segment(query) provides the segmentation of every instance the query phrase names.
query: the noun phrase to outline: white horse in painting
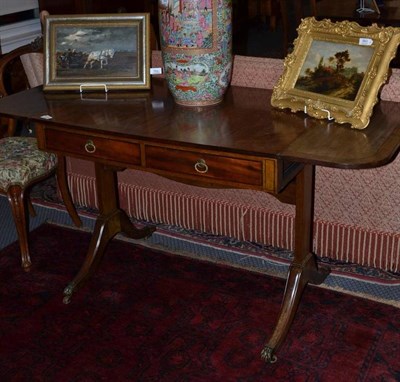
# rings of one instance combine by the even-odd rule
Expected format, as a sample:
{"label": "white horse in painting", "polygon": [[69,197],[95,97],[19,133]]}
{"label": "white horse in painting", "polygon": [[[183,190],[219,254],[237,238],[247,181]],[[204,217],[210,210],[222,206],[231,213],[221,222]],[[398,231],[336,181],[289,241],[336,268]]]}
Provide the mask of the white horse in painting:
{"label": "white horse in painting", "polygon": [[105,49],[107,50],[98,51],[94,51],[90,52],[84,65],[84,69],[85,68],[89,65],[92,70],[94,64],[97,62],[101,63],[100,64],[100,68],[103,69],[104,65],[108,65],[108,60],[113,58],[115,53],[115,49]]}

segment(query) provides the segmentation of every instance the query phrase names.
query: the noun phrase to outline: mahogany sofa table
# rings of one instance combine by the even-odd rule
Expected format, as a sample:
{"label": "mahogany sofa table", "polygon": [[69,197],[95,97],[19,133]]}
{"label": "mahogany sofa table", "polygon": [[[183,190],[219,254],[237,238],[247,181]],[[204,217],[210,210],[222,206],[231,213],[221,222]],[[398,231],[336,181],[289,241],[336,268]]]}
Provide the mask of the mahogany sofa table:
{"label": "mahogany sofa table", "polygon": [[276,359],[275,352],[289,331],[304,288],[307,283],[320,284],[329,273],[329,269],[319,268],[312,250],[312,243],[315,165],[355,169],[375,167],[386,164],[395,158],[400,148],[400,103],[382,101],[376,106],[369,126],[363,130],[354,130],[348,126],[311,118],[302,113],[292,113],[273,109],[270,105],[271,90],[231,87],[220,105],[201,109],[182,107],[175,104],[162,79],[153,79],[152,90],[143,92],[100,94],[45,94],[40,87],[28,90],[0,100],[0,114],[35,122],[39,148],[58,154],[94,161],[99,213],[86,258],[79,272],[64,290],[64,302],[68,303],[73,295],[87,280],[101,260],[108,242],[120,231],[133,238],[144,238],[153,232],[153,227],[137,228],[119,207],[116,172],[129,168],[152,172],[181,182],[204,187],[246,188],[271,193],[282,201],[296,205],[294,257],[289,270],[281,309],[273,334],[261,353],[263,359],[273,363]]}

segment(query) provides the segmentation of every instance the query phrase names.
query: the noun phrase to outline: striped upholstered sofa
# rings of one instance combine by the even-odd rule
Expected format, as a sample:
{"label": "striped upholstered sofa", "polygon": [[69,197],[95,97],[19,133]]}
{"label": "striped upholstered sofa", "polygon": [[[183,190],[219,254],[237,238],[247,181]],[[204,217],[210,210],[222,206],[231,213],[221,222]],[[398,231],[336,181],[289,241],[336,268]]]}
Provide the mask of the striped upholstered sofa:
{"label": "striped upholstered sofa", "polygon": [[[314,249],[317,256],[373,267],[392,272],[400,272],[400,154],[392,163],[379,168],[363,170],[343,170],[318,167],[316,178]],[[263,243],[289,249],[294,248],[294,207],[280,202],[269,194],[250,190],[202,189],[168,180],[153,174],[130,170],[119,173],[119,186],[121,205],[132,217],[150,222],[168,224],[248,241]],[[272,88],[283,71],[283,61],[275,59],[235,56],[232,85],[238,86]],[[94,169],[91,163],[76,159],[68,159],[68,177],[74,201],[79,205],[96,207]],[[394,69],[389,81],[382,89],[381,98],[400,102],[400,70]],[[154,52],[152,67],[161,66],[160,52]]]}

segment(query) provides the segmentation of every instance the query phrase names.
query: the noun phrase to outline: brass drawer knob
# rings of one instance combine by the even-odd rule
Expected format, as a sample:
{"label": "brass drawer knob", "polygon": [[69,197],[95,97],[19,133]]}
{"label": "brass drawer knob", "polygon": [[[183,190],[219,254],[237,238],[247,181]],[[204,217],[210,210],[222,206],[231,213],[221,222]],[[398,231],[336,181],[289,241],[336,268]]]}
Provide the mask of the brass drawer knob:
{"label": "brass drawer knob", "polygon": [[197,172],[203,174],[208,172],[208,166],[205,161],[204,159],[200,159],[195,163],[194,167]]}
{"label": "brass drawer knob", "polygon": [[91,154],[95,152],[96,151],[96,147],[93,142],[92,140],[88,140],[85,145],[84,147],[85,147],[86,152],[90,153]]}

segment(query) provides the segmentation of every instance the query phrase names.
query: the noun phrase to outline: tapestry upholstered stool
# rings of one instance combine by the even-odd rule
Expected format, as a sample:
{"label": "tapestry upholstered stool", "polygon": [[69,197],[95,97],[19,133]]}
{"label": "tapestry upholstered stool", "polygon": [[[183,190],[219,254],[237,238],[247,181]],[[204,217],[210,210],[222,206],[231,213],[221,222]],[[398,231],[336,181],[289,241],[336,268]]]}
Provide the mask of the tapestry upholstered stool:
{"label": "tapestry upholstered stool", "polygon": [[[23,136],[16,137],[17,121],[11,118],[3,118],[0,122],[5,125],[4,133],[5,137],[0,139],[0,192],[6,194],[10,202],[19,240],[22,260],[22,267],[27,270],[31,264],[28,241],[28,233],[29,223],[27,211],[34,217],[35,213],[29,197],[28,190],[32,185],[56,172],[59,189],[67,210],[75,226],[82,226],[81,221],[72,202],[71,196],[68,187],[65,169],[65,158],[46,153],[38,150],[36,138]],[[41,39],[18,48],[0,57],[0,97],[5,97],[22,90],[40,84],[33,81],[32,70],[40,73],[38,81],[42,81],[42,73],[43,68],[41,60],[42,54],[37,52],[41,50]],[[25,69],[26,60],[30,66],[29,77]],[[15,77],[19,79],[16,84],[10,79]]]}
{"label": "tapestry upholstered stool", "polygon": [[[7,137],[0,140],[0,191],[6,193],[11,206],[19,240],[22,260],[22,267],[27,270],[31,264],[28,241],[28,217],[26,212],[29,206],[30,214],[35,215],[32,205],[27,203],[25,195],[28,188],[35,183],[51,175],[56,171],[57,165],[57,156],[39,150],[36,142],[36,138],[30,137]],[[71,217],[76,225],[80,227],[81,223],[72,202],[66,204]],[[62,193],[68,192],[67,196],[63,195],[64,200],[70,200],[68,189]],[[65,187],[61,187],[60,190],[65,190]]]}

